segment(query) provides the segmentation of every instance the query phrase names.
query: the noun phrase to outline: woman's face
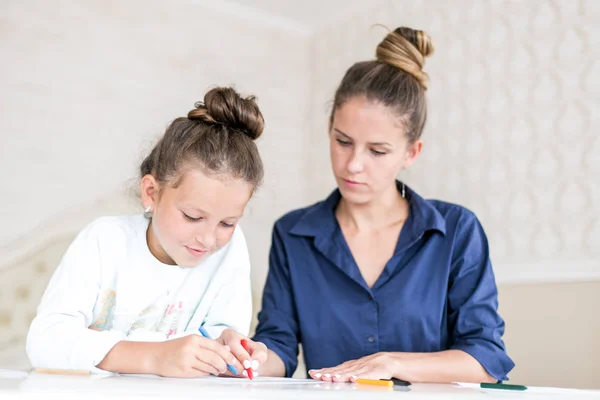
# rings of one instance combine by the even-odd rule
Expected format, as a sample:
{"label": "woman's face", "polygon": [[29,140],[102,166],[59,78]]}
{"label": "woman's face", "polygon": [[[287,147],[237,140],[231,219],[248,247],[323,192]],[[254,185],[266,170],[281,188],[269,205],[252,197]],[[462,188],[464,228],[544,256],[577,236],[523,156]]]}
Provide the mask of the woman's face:
{"label": "woman's face", "polygon": [[396,191],[396,178],[401,170],[411,165],[419,154],[422,147],[422,141],[409,144],[399,117],[391,112],[389,108],[379,103],[370,101],[363,97],[353,97],[335,110],[329,133],[330,139],[330,154],[333,172],[341,194],[346,201],[359,204],[367,203],[379,198],[388,191]]}

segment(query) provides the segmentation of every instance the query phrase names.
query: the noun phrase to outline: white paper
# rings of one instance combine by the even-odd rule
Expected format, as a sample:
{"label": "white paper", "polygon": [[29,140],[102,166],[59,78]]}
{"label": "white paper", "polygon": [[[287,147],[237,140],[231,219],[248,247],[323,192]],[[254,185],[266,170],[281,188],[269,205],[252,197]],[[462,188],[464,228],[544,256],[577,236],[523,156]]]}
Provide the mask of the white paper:
{"label": "white paper", "polygon": [[270,377],[257,377],[252,380],[245,378],[231,378],[210,376],[205,378],[199,378],[205,380],[205,381],[218,383],[219,384],[264,384],[310,384],[314,385],[322,383],[322,381],[318,381],[311,379],[298,379],[292,378]]}
{"label": "white paper", "polygon": [[[212,384],[237,385],[246,385],[250,384],[263,385],[299,384],[305,384],[318,385],[324,382],[311,379],[300,379],[276,377],[257,377],[252,380],[245,378],[234,378],[210,376],[198,378],[175,378],[177,379],[181,379],[204,382]],[[120,374],[123,376],[160,379],[170,379],[154,375],[138,374]]]}

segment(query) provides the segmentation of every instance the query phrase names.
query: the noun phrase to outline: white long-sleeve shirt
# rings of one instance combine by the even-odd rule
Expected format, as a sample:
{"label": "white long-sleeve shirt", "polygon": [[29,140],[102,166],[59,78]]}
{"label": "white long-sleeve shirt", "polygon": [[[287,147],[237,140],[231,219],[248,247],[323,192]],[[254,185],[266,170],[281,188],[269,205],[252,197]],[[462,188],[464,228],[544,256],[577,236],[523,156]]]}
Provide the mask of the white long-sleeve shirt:
{"label": "white long-sleeve shirt", "polygon": [[[161,341],[197,332],[201,324],[214,337],[218,337],[225,328],[231,328],[243,334],[248,334],[252,310],[249,257],[245,239],[240,226],[236,227],[230,242],[217,252],[209,256],[194,268],[185,268],[161,263],[149,251],[145,235],[149,221],[141,215],[118,217],[102,217],[89,224],[76,238],[67,251],[49,283],[30,328],[27,339],[27,352],[32,365],[37,368],[88,370],[92,372],[104,372],[96,367],[116,343],[123,340]],[[91,330],[90,325],[102,331]]]}

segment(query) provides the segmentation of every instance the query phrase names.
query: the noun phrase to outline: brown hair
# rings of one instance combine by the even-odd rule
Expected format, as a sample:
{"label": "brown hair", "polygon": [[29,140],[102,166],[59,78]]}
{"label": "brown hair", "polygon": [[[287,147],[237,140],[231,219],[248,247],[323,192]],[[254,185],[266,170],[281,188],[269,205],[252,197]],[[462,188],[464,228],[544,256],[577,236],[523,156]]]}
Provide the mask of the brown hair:
{"label": "brown hair", "polygon": [[400,27],[387,34],[377,47],[376,52],[376,60],[359,62],[348,69],[335,94],[333,108],[329,119],[332,124],[335,111],[350,99],[359,96],[365,97],[370,101],[378,102],[390,108],[401,119],[405,132],[409,139],[409,143],[413,143],[421,137],[427,114],[425,95],[428,83],[428,75],[422,69],[425,62],[425,58],[433,53],[434,49],[431,39],[425,32],[404,27]]}
{"label": "brown hair", "polygon": [[216,87],[206,93],[203,102],[197,102],[194,109],[190,111],[186,117],[177,118],[169,125],[164,134],[140,166],[140,176],[151,174],[162,186],[169,183],[176,187],[184,173],[184,167],[196,164],[208,174],[225,176],[237,179],[242,179],[252,184],[255,190],[261,183],[264,175],[263,166],[255,141],[263,133],[264,120],[254,96],[243,98],[231,87]]}

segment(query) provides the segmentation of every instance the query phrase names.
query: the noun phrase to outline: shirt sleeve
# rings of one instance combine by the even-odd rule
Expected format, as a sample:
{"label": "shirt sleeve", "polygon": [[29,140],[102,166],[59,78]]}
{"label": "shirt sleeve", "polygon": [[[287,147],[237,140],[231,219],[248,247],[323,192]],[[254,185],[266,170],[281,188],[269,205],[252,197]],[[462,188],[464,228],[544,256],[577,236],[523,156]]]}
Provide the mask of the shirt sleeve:
{"label": "shirt sleeve", "polygon": [[298,355],[299,333],[297,315],[293,295],[293,290],[290,278],[289,266],[286,256],[282,236],[280,232],[280,228],[277,223],[274,228],[269,260],[269,269],[262,300],[262,309],[258,316],[258,323],[256,333],[253,340],[261,342],[278,355],[284,363],[287,377],[291,377],[297,368],[298,362]]}
{"label": "shirt sleeve", "polygon": [[28,356],[33,366],[37,368],[44,368],[78,370],[87,370],[93,372],[106,372],[94,367],[100,363],[117,342],[123,339],[123,334],[112,331],[95,331],[88,329],[92,322],[94,306],[100,289],[101,273],[101,262],[98,235],[102,227],[98,222],[94,222],[84,229],[69,247],[48,285],[28,332],[26,348]]}
{"label": "shirt sleeve", "polygon": [[[218,338],[225,329],[230,328],[244,335],[248,335],[252,316],[252,304],[251,281],[250,275],[251,267],[246,240],[240,228],[236,230],[226,254],[219,268],[227,268],[226,278],[212,302],[204,320],[204,326],[213,338]],[[198,326],[193,326],[191,332],[197,333]]]}
{"label": "shirt sleeve", "polygon": [[498,294],[489,254],[489,249],[486,236],[481,225],[475,216],[471,215],[458,228],[456,248],[452,266],[449,287],[449,295],[448,318],[452,343],[450,348],[464,351],[476,359],[487,371],[490,375],[499,380],[507,380],[507,374],[515,365],[506,353],[505,346],[502,339],[505,323],[497,312],[498,304]]}

